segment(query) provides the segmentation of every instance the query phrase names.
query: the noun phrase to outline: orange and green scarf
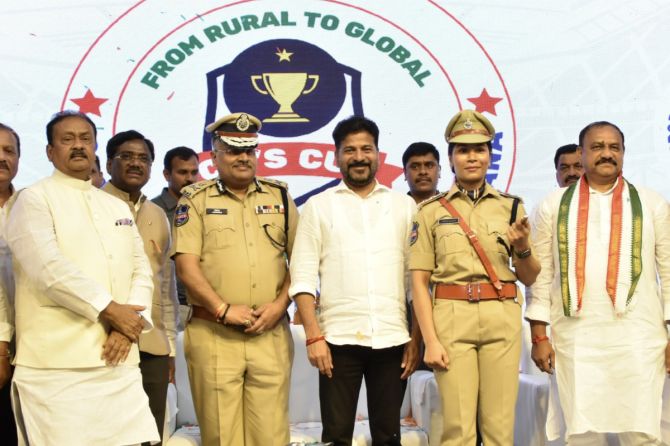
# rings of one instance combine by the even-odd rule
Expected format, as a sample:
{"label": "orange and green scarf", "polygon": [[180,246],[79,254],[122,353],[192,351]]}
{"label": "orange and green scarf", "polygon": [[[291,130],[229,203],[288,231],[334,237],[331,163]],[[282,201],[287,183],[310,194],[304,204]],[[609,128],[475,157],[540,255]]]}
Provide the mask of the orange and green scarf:
{"label": "orange and green scarf", "polygon": [[[642,208],[638,191],[620,175],[612,193],[610,236],[607,263],[606,289],[617,315],[624,314],[630,303],[642,271]],[[587,251],[587,235],[590,191],[585,175],[578,182],[568,187],[561,197],[557,228],[561,291],[565,316],[576,316],[581,309],[585,279],[587,280],[585,268]]]}

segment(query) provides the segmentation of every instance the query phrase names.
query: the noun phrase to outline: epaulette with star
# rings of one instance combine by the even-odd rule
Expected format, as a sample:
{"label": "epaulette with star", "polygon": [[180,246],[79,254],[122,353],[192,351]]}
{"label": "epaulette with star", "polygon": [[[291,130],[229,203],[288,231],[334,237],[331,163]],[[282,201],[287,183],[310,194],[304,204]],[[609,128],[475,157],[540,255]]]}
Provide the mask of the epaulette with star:
{"label": "epaulette with star", "polygon": [[213,185],[217,184],[217,179],[203,180],[190,185],[185,187],[181,190],[183,196],[187,198],[191,198]]}
{"label": "epaulette with star", "polygon": [[286,189],[288,189],[288,184],[284,182],[275,179],[262,177],[257,177],[256,179],[260,182],[271,186]]}
{"label": "epaulette with star", "polygon": [[519,202],[523,203],[523,199],[520,197],[516,195],[511,194],[498,190],[499,194],[504,197],[514,199],[519,200]]}
{"label": "epaulette with star", "polygon": [[440,198],[445,197],[448,193],[448,191],[445,191],[427,199],[423,201],[418,204],[418,209],[420,209],[428,204],[440,199]]}

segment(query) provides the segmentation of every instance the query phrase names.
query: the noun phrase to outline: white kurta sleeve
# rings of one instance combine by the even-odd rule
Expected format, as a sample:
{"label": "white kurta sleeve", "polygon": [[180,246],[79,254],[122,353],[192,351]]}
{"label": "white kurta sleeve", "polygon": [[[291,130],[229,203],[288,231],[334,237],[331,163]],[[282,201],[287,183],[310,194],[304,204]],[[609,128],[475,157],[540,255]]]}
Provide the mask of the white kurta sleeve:
{"label": "white kurta sleeve", "polygon": [[15,261],[19,263],[26,274],[42,288],[45,295],[62,306],[92,321],[97,321],[98,315],[112,300],[111,293],[95,281],[86,276],[78,267],[61,254],[59,249],[54,228],[53,216],[44,196],[33,190],[26,189],[19,196],[8,217],[6,231],[7,241]]}
{"label": "white kurta sleeve", "polygon": [[541,266],[541,270],[535,282],[530,288],[525,314],[525,319],[550,323],[551,295],[551,290],[555,272],[553,252],[553,224],[554,214],[552,194],[544,199],[531,215],[531,240],[535,251],[535,255]]}
{"label": "white kurta sleeve", "polygon": [[12,338],[14,330],[12,304],[6,292],[4,284],[0,284],[0,342],[9,342]]}
{"label": "white kurta sleeve", "polygon": [[154,288],[153,284],[151,267],[144,250],[144,243],[140,235],[136,225],[133,225],[133,270],[129,297],[127,304],[141,305],[146,307],[141,313],[144,319],[144,332],[148,331],[153,328],[153,323],[151,315]]}
{"label": "white kurta sleeve", "polygon": [[670,322],[670,206],[666,200],[658,194],[654,203],[653,216],[655,239],[655,252],[657,273],[660,281],[661,290],[664,306],[664,319]]}
{"label": "white kurta sleeve", "polygon": [[290,264],[290,270],[291,284],[289,290],[289,295],[292,299],[296,294],[305,293],[315,295],[317,289],[322,241],[319,213],[313,199],[310,199],[304,206],[299,219]]}

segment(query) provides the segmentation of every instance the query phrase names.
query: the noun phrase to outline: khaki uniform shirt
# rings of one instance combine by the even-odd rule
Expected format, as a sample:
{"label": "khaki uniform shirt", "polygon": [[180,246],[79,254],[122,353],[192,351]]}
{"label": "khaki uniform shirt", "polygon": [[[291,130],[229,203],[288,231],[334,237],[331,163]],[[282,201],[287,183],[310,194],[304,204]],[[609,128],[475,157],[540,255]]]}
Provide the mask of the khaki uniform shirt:
{"label": "khaki uniform shirt", "polygon": [[[513,282],[517,280],[515,272],[510,268],[510,256],[513,251],[507,236],[508,229],[515,197],[498,191],[488,184],[479,200],[475,204],[454,184],[449,191],[438,195],[422,203],[418,212],[411,239],[410,258],[410,270],[419,270],[432,271],[431,283],[439,283],[464,285],[470,282],[491,282],[483,265],[456,218],[451,216],[438,199],[443,197],[454,206],[477,236],[500,280],[504,282]],[[517,221],[526,215],[523,204],[519,203],[516,217]]]}
{"label": "khaki uniform shirt", "polygon": [[101,189],[120,199],[127,204],[133,216],[144,245],[144,251],[151,265],[154,288],[152,303],[152,317],[154,328],[140,336],[139,345],[140,350],[154,355],[176,355],[176,330],[178,314],[178,307],[175,278],[172,262],[168,257],[171,247],[170,227],[165,213],[159,206],[148,200],[145,196],[141,196],[137,205],[130,200],[129,194],[115,187],[110,180]]}
{"label": "khaki uniform shirt", "polygon": [[[288,197],[289,213],[288,238],[284,232],[285,218],[281,189],[286,188],[285,184],[274,180],[257,178],[249,185],[247,193],[243,200],[227,189],[221,180],[202,181],[184,188],[176,210],[173,228],[173,244],[172,254],[187,253],[199,256],[202,272],[212,287],[225,302],[232,304],[261,305],[272,302],[279,294],[287,273],[287,255],[291,253],[298,220],[297,209],[292,199]],[[189,295],[190,303],[195,303]]]}

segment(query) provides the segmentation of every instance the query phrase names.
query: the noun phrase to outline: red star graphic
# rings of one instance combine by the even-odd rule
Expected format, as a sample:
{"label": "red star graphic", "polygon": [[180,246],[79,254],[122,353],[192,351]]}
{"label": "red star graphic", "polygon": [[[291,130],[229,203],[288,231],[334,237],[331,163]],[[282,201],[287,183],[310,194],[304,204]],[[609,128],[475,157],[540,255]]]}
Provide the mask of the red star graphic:
{"label": "red star graphic", "polygon": [[497,116],[495,109],[496,104],[502,100],[502,98],[492,97],[487,92],[486,88],[484,88],[481,93],[479,97],[466,98],[475,105],[475,110],[480,113],[487,112],[495,116]]}
{"label": "red star graphic", "polygon": [[71,99],[71,101],[78,105],[80,113],[91,113],[101,117],[100,106],[109,99],[105,98],[99,98],[95,97],[91,90],[88,88],[85,94],[82,98]]}

